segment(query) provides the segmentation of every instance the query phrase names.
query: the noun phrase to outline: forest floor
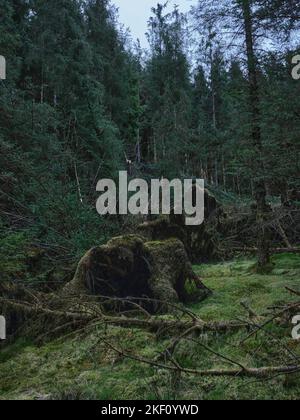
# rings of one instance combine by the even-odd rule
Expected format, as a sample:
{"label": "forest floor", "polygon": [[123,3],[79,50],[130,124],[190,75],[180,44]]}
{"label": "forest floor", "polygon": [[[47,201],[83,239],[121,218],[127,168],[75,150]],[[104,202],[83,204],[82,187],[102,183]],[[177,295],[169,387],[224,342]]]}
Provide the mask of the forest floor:
{"label": "forest floor", "polygon": [[[112,342],[119,343],[131,354],[138,354],[146,358],[153,358],[167,345],[163,338],[159,339],[153,334],[137,329],[126,329],[112,326],[105,332],[101,325],[67,337],[56,340],[39,347],[22,339],[0,352],[0,399],[96,399],[100,400],[113,399],[124,399],[166,400],[187,399],[203,400],[244,399],[259,400],[298,399],[300,394],[300,375],[278,376],[266,381],[236,377],[232,378],[224,377],[215,378],[180,375],[123,358],[104,345],[103,334]],[[263,314],[267,307],[292,301],[293,297],[286,291],[285,286],[299,290],[300,280],[300,256],[290,255],[281,255],[273,258],[274,270],[270,275],[261,276],[254,273],[254,261],[244,259],[226,263],[198,266],[194,268],[203,277],[205,284],[213,290],[214,294],[204,302],[188,307],[206,321],[235,320],[247,319],[248,315],[240,303],[246,301],[256,313]],[[282,365],[287,359],[286,348],[300,355],[300,342],[292,339],[292,325],[283,327],[272,323],[266,333],[262,331],[245,342],[241,343],[248,334],[245,330],[223,334],[211,333],[201,337],[206,346],[218,353],[249,367],[276,366]],[[201,369],[222,368],[229,368],[233,365],[204,349],[200,351],[190,339],[181,343],[176,352],[176,359],[183,366]]]}

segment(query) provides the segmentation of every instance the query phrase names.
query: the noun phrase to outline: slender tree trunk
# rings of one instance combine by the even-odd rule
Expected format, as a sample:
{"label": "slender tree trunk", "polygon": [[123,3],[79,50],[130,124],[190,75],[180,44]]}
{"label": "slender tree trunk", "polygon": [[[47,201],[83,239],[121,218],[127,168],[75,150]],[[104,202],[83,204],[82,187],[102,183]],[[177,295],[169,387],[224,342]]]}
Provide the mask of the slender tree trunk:
{"label": "slender tree trunk", "polygon": [[142,157],[141,156],[141,151],[140,134],[140,130],[138,127],[137,133],[137,137],[136,154],[136,160],[139,165],[141,162]]}
{"label": "slender tree trunk", "polygon": [[265,226],[268,219],[269,208],[267,204],[267,193],[265,183],[263,177],[263,163],[261,163],[261,159],[263,151],[260,124],[260,108],[259,104],[260,100],[257,70],[257,62],[254,47],[253,24],[250,0],[239,0],[243,10],[244,26],[246,38],[247,56],[247,60],[249,76],[249,91],[252,121],[252,134],[253,146],[257,156],[258,167],[254,167],[254,172],[258,179],[254,183],[254,193],[257,204],[257,222],[259,227],[258,242],[258,269],[263,272],[270,262],[270,247],[268,235],[268,228]]}
{"label": "slender tree trunk", "polygon": [[[210,50],[211,79],[212,99],[212,106],[213,122],[214,134],[216,137],[217,123],[216,102],[216,93],[214,80],[213,69],[213,61],[214,57],[212,44]],[[214,164],[215,172],[215,184],[218,188],[218,160],[216,156],[215,160]],[[217,156],[217,147],[216,149],[216,154]]]}
{"label": "slender tree trunk", "polygon": [[154,163],[157,163],[158,159],[157,158],[157,148],[156,139],[156,135],[154,135],[153,142],[154,152],[153,150],[154,156]]}
{"label": "slender tree trunk", "polygon": [[43,104],[44,102],[44,71],[42,67],[42,78],[41,82],[40,97],[40,103]]}
{"label": "slender tree trunk", "polygon": [[[136,155],[136,160],[138,164],[140,164],[142,159],[141,150],[141,145],[140,126],[140,117],[139,115],[138,120],[137,136]],[[138,100],[138,106],[140,110],[140,84],[138,81],[138,92],[137,96]]]}
{"label": "slender tree trunk", "polygon": [[227,185],[226,172],[226,168],[224,154],[222,154],[222,164],[223,180],[223,187],[226,192]]}
{"label": "slender tree trunk", "polygon": [[241,197],[241,190],[240,183],[240,179],[239,175],[237,175],[236,180],[237,189],[239,197]]}
{"label": "slender tree trunk", "polygon": [[218,160],[216,157],[215,162],[215,184],[218,188],[219,184],[219,177],[218,164]]}

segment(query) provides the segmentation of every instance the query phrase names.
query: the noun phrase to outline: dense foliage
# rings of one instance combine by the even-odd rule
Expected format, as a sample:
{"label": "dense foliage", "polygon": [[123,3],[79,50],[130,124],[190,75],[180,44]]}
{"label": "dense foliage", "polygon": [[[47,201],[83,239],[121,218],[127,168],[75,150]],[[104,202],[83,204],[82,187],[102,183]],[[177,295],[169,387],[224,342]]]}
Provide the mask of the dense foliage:
{"label": "dense foliage", "polygon": [[[109,0],[52,0],[0,0],[0,54],[6,57],[8,79],[0,82],[0,171],[1,248],[6,250],[18,235],[27,243],[42,244],[60,256],[72,258],[91,246],[103,242],[114,233],[121,230],[125,220],[100,218],[95,211],[95,185],[99,178],[116,176],[117,172],[129,165],[132,173],[144,176],[192,176],[203,177],[216,188],[247,199],[254,196],[255,177],[262,179],[269,197],[296,201],[299,185],[300,83],[291,78],[291,58],[297,51],[297,28],[299,14],[297,2],[281,0],[275,9],[268,1],[253,1],[259,91],[260,128],[262,140],[259,157],[251,141],[251,112],[248,101],[248,77],[243,46],[243,29],[231,40],[239,19],[240,1],[226,0],[213,8],[208,1],[204,11],[202,1],[187,18],[176,8],[169,14],[162,4],[153,9],[148,31],[149,51],[142,51],[139,45],[133,46],[127,34],[118,25],[117,12]],[[206,26],[204,18],[213,12],[224,24]],[[262,41],[264,35],[273,37],[273,43]],[[232,36],[222,33],[225,28]]]}

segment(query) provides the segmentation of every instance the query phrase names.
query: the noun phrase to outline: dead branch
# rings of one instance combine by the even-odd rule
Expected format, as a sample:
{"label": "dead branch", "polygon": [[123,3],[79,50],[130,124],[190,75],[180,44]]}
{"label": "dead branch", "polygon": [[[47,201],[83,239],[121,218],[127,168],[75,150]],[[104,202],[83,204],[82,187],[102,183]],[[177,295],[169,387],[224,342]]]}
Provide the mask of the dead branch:
{"label": "dead branch", "polygon": [[[257,334],[260,330],[261,331],[270,337],[277,342],[278,345],[288,354],[298,363],[298,362],[300,359],[300,357],[298,356],[290,349],[283,343],[281,341],[276,335],[269,331],[265,330],[265,326],[267,326],[263,324],[262,326],[258,324],[253,321],[249,321],[249,326],[257,328],[256,332]],[[242,345],[249,337],[246,338],[246,339],[241,342]]]}
{"label": "dead branch", "polygon": [[[300,248],[298,247],[293,247],[289,248],[273,248],[269,251],[273,254],[289,253],[300,254]],[[258,251],[257,248],[241,247],[237,247],[232,249],[232,251],[238,252],[251,253],[255,254]]]}
{"label": "dead branch", "polygon": [[74,167],[76,179],[78,193],[79,199],[82,205],[84,203],[83,198],[81,190],[80,182],[78,174],[77,165],[76,160],[74,163]]}
{"label": "dead branch", "polygon": [[14,301],[0,297],[0,303],[10,308],[15,311],[20,312],[31,315],[36,314],[43,314],[48,315],[52,317],[58,317],[68,319],[87,321],[91,321],[95,319],[95,315],[86,313],[87,314],[81,313],[75,313],[64,311],[53,310],[43,306],[39,305],[30,304],[26,302],[20,302]]}
{"label": "dead branch", "polygon": [[202,370],[182,368],[176,361],[176,365],[169,365],[157,362],[153,360],[147,359],[143,357],[130,354],[121,349],[119,349],[109,342],[104,339],[104,343],[111,349],[117,353],[120,357],[129,359],[133,360],[155,367],[171,371],[204,377],[204,376],[217,377],[227,376],[234,377],[250,377],[262,379],[266,379],[275,374],[279,374],[282,375],[295,373],[300,371],[300,366],[283,366],[255,368],[223,369]]}
{"label": "dead branch", "polygon": [[153,317],[150,319],[134,318],[115,316],[108,316],[103,314],[100,310],[98,312],[93,306],[85,305],[86,311],[78,312],[65,311],[53,309],[43,306],[34,304],[30,304],[26,302],[18,302],[3,298],[0,298],[0,303],[9,307],[13,310],[26,313],[27,314],[43,314],[52,317],[79,321],[80,320],[88,322],[99,320],[103,324],[122,327],[146,329],[153,332],[157,332],[163,329],[163,330],[176,332],[185,331],[191,328],[203,333],[206,332],[212,332],[225,333],[229,331],[234,331],[248,327],[248,323],[242,323],[226,321],[207,323],[200,320],[187,321],[171,320],[166,320]]}
{"label": "dead branch", "polygon": [[[191,328],[186,331],[180,336],[175,339],[167,348],[166,350],[161,353],[157,359],[155,359],[156,361],[165,360],[169,359],[169,360],[174,362],[174,358],[173,360],[172,356],[174,353],[176,348],[181,341],[185,339],[198,329],[194,328]],[[243,370],[245,370],[245,367],[238,362],[237,362],[233,360],[227,356],[221,354],[221,353],[217,352],[198,340],[193,339],[191,340],[210,353],[211,353],[223,360],[232,364],[238,366]]]}
{"label": "dead branch", "polygon": [[292,249],[293,248],[290,242],[289,241],[289,240],[286,233],[283,228],[279,220],[278,219],[277,223],[279,231],[280,234],[282,238],[288,249]]}
{"label": "dead branch", "polygon": [[284,288],[292,294],[298,296],[300,296],[300,292],[290,288],[288,287],[286,287]]}
{"label": "dead branch", "polygon": [[[287,313],[300,307],[300,302],[296,302],[285,306],[278,312],[277,312],[270,318],[266,320],[263,324],[259,325],[257,325],[257,328],[252,331],[251,332],[241,343],[244,343],[255,335],[261,330],[263,330],[266,326],[270,324],[276,320],[282,317]],[[280,308],[275,308],[278,309]]]}
{"label": "dead branch", "polygon": [[241,301],[240,303],[243,308],[248,312],[250,319],[257,318],[258,318],[258,316],[254,310],[252,309],[247,301]]}

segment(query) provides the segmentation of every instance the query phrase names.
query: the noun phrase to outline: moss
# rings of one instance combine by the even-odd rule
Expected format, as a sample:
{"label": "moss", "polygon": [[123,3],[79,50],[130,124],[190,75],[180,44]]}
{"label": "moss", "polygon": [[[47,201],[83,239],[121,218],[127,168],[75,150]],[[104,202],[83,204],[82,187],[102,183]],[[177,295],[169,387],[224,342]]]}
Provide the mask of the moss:
{"label": "moss", "polygon": [[[285,256],[276,256],[272,259],[275,265],[272,273],[268,275],[262,275],[255,273],[252,269],[254,264],[254,260],[243,259],[232,262],[217,264],[212,264],[195,267],[196,272],[205,279],[205,284],[210,288],[214,290],[214,294],[202,303],[200,312],[197,305],[193,307],[199,314],[203,318],[208,320],[229,319],[235,319],[241,312],[240,301],[247,300],[252,308],[259,313],[264,312],[266,308],[275,303],[291,300],[291,296],[285,289],[286,286],[299,290],[300,266],[299,267],[300,255],[288,259],[289,268],[287,268]],[[277,274],[278,267],[283,267],[283,263],[286,268],[285,274]]]}
{"label": "moss", "polygon": [[175,246],[177,246],[180,248],[182,247],[182,243],[176,238],[170,238],[166,240],[149,241],[147,244],[148,247],[153,249],[158,248],[162,246],[164,246],[165,249],[171,248]]}
{"label": "moss", "polygon": [[[125,363],[114,354],[106,351],[102,341],[103,330],[98,328],[98,332],[94,331],[87,335],[46,345],[40,348],[34,347],[24,347],[22,353],[18,353],[1,363],[0,376],[0,399],[112,399],[117,399],[119,395],[125,399],[138,398],[139,391],[145,375],[151,375],[151,369],[138,365],[129,361]],[[119,328],[112,328],[106,338],[121,344],[134,351],[143,351],[145,344],[150,342],[150,337],[147,333],[131,331]],[[144,351],[145,357],[155,349],[149,346]]]}
{"label": "moss", "polygon": [[138,227],[138,231],[150,240],[159,241],[175,238],[179,239],[184,245],[190,260],[194,262],[205,262],[216,258],[219,251],[216,245],[216,239],[220,236],[221,230],[221,219],[223,212],[221,205],[217,202],[216,198],[211,192],[205,189],[205,223],[199,226],[186,226],[186,219],[187,215],[176,215],[171,212],[170,216],[161,216],[154,220],[143,224]]}
{"label": "moss", "polygon": [[[183,244],[179,239],[174,238],[158,241],[149,241],[138,235],[128,235],[111,239],[106,245],[91,249],[80,261],[74,278],[64,289],[65,294],[75,293],[82,294],[90,293],[104,296],[123,297],[142,297],[175,303],[186,300],[185,284],[187,280],[198,281],[198,287],[200,283],[193,271]],[[200,292],[196,295],[197,299],[206,297],[206,289],[202,287],[200,297]]]}
{"label": "moss", "polygon": [[133,249],[137,247],[138,246],[142,246],[142,245],[146,240],[143,236],[139,235],[137,235],[131,234],[133,235],[128,235],[112,238],[107,244],[108,247],[127,247],[131,249]]}
{"label": "moss", "polygon": [[254,268],[253,268],[258,274],[265,275],[272,273],[273,269],[274,271],[275,265],[271,262],[266,264],[265,264],[262,266],[258,265],[260,264],[255,264]]}
{"label": "moss", "polygon": [[155,299],[159,299],[163,301],[176,302],[184,296],[180,296],[181,289],[184,288],[185,276],[184,270],[187,257],[182,243],[178,240],[174,239],[169,239],[171,240],[150,242],[145,244],[145,248],[150,260],[150,262],[152,269],[151,276],[149,280],[149,285]]}
{"label": "moss", "polygon": [[[133,354],[154,358],[167,344],[166,338],[161,339],[150,333],[135,329],[112,328],[105,331],[100,325],[86,333],[38,347],[25,343],[20,343],[1,352],[0,365],[0,399],[91,399],[106,400],[127,399],[172,400],[176,399],[195,400],[252,400],[299,399],[300,389],[300,380],[298,376],[288,377],[275,377],[269,381],[252,381],[246,378],[200,378],[186,375],[181,379],[168,372],[122,358],[106,348],[103,342],[103,337]],[[299,288],[300,268],[300,256],[287,263],[286,257],[275,256],[275,270],[284,268],[287,274],[262,276],[251,271],[253,260],[242,260],[217,265],[195,266],[194,269],[205,278],[206,283],[215,290],[214,294],[202,303],[189,306],[192,310],[205,320],[213,320],[243,318],[247,316],[239,303],[244,299],[248,299],[250,306],[259,313],[263,313],[267,307],[279,301],[290,301],[291,297],[284,287]],[[283,352],[276,340],[270,342],[270,338],[262,333],[253,337],[241,347],[240,343],[247,333],[241,331],[222,335],[211,334],[200,337],[204,344],[218,352],[249,366],[277,365],[282,364]],[[203,349],[199,350],[192,342],[184,341],[176,350],[176,358],[183,366],[196,368],[227,368],[232,366]],[[300,343],[291,340],[291,328],[272,324],[268,329],[283,345],[288,347],[300,356]],[[170,313],[166,318],[173,319]]]}
{"label": "moss", "polygon": [[285,254],[279,254],[272,257],[272,261],[275,265],[276,269],[284,269],[289,271],[292,269],[296,270],[300,268],[300,255],[298,254],[287,253]]}

